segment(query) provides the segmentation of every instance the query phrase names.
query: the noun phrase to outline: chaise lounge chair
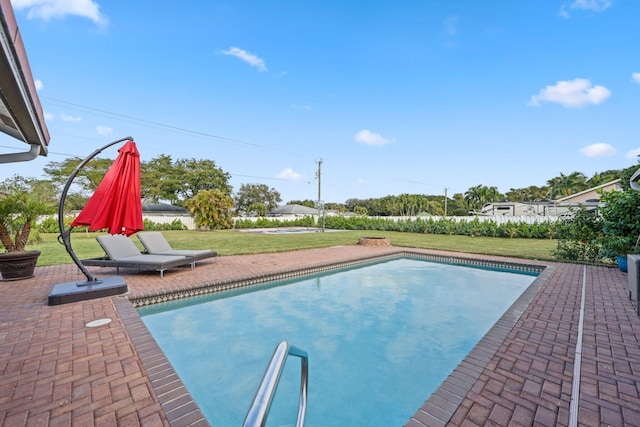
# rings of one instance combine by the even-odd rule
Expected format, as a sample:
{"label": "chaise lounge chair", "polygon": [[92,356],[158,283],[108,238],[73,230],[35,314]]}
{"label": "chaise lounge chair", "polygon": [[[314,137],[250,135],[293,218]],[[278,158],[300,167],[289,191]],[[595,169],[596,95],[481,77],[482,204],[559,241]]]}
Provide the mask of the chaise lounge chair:
{"label": "chaise lounge chair", "polygon": [[100,245],[106,253],[106,257],[86,259],[81,261],[85,266],[115,267],[119,275],[119,268],[133,268],[141,270],[158,270],[162,279],[164,271],[170,268],[190,264],[192,271],[195,267],[195,257],[180,255],[159,255],[145,254],[141,253],[133,241],[128,237],[121,235],[101,235],[96,238]]}
{"label": "chaise lounge chair", "polygon": [[217,252],[209,250],[189,250],[173,249],[160,231],[149,231],[147,232],[138,232],[137,235],[140,241],[148,254],[161,255],[178,255],[192,257],[196,260],[200,260],[217,256]]}

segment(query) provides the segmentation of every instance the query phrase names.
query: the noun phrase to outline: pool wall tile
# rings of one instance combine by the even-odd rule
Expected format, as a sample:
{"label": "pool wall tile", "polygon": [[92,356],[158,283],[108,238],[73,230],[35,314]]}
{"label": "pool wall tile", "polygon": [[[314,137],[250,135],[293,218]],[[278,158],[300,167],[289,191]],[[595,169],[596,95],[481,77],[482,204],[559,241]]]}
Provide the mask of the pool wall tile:
{"label": "pool wall tile", "polygon": [[410,258],[421,259],[433,262],[437,262],[474,267],[501,268],[517,271],[532,273],[540,273],[545,266],[532,264],[501,262],[488,260],[436,255],[407,251],[400,251],[393,254],[384,254],[336,263],[329,263],[297,269],[292,269],[265,274],[231,279],[214,281],[192,285],[178,286],[160,291],[150,291],[132,294],[127,297],[135,307],[139,307],[212,293],[262,284],[266,282],[281,280],[312,274],[347,268],[387,260],[402,258]]}

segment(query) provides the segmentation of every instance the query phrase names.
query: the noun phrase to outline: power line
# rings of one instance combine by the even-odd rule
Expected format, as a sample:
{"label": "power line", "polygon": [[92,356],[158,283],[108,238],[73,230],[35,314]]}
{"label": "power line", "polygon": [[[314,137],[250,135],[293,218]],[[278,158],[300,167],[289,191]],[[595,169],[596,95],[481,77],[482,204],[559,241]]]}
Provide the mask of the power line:
{"label": "power line", "polygon": [[[82,157],[82,156],[75,154],[56,152],[48,150],[47,153],[49,154],[53,154],[60,155],[68,157]],[[17,147],[4,145],[0,145],[0,148],[6,148],[14,150],[18,150],[25,147]]]}
{"label": "power line", "polygon": [[182,127],[131,116],[102,109],[62,100],[43,96],[39,97],[59,107],[63,107],[105,116],[140,124],[149,127],[166,129],[173,132],[186,134],[197,137],[211,139],[228,144],[249,147],[258,149],[272,150],[278,152],[283,152],[297,155],[298,156],[306,157],[307,153],[296,152],[289,150],[285,150],[261,144],[253,143],[200,131]]}
{"label": "power line", "polygon": [[273,180],[289,182],[294,183],[304,183],[309,184],[309,182],[305,181],[293,181],[288,179],[282,178],[265,177],[259,176],[248,175],[240,174],[228,173],[231,175],[235,177],[255,178],[258,179]]}
{"label": "power line", "polygon": [[[295,183],[298,181],[294,181],[283,178],[278,178],[259,176],[240,174],[233,173],[229,172],[229,175],[235,177],[256,178],[254,179],[271,180],[282,181]],[[65,153],[55,152],[49,150],[47,154],[52,154],[61,155],[67,157],[78,158],[82,158],[81,155]],[[4,145],[0,145],[0,148],[16,149],[20,149],[20,147],[16,147]],[[303,182],[308,183],[309,182]]]}
{"label": "power line", "polygon": [[[286,151],[297,155],[306,156],[306,154],[292,152],[288,150],[275,149],[264,145],[242,141],[213,134],[158,122],[102,109],[49,97],[41,96],[40,98],[45,100],[54,105],[104,116],[141,124],[145,126],[167,129],[174,132],[183,133],[194,136],[207,138],[230,144],[241,145],[254,148],[271,149],[277,151]],[[231,175],[237,177],[245,177],[268,180],[275,180],[289,182],[297,182],[286,179],[229,173]],[[48,150],[49,154],[59,155],[69,157],[83,157],[82,155],[58,152]],[[14,149],[18,149],[14,147],[0,145],[0,147]],[[79,138],[90,139],[85,137],[72,135]],[[322,158],[319,163],[319,169],[322,162]]]}
{"label": "power line", "polygon": [[41,96],[42,99],[45,99],[51,102],[55,105],[66,107],[70,106],[81,111],[88,111],[144,124],[150,126],[158,127],[168,129],[175,131],[194,135],[218,140],[222,142],[238,145],[243,145],[258,148],[266,148],[265,146],[258,144],[241,141],[236,139],[228,138],[204,132],[189,129],[177,126],[170,125],[127,115],[113,112],[79,104],[52,98]]}

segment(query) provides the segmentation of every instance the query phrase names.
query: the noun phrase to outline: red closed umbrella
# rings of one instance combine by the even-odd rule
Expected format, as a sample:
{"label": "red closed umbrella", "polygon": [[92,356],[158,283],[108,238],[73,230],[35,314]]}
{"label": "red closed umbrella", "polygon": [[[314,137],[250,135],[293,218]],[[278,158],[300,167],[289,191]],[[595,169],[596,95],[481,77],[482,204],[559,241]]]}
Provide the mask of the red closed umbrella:
{"label": "red closed umbrella", "polygon": [[110,234],[122,234],[128,236],[143,229],[142,208],[140,193],[140,156],[134,141],[130,140],[124,146],[120,148],[118,156],[105,175],[98,187],[76,219],[72,222],[72,227],[83,225],[89,226],[90,231],[108,229]]}

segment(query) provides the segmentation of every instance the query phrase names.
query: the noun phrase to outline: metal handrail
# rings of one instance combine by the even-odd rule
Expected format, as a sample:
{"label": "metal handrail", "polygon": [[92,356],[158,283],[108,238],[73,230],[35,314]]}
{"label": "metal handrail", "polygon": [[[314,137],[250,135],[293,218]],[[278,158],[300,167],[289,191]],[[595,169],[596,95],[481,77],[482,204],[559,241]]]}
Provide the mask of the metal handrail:
{"label": "metal handrail", "polygon": [[243,424],[243,427],[264,427],[269,412],[273,397],[275,393],[287,358],[290,354],[301,358],[301,376],[298,415],[296,423],[296,427],[303,427],[306,411],[308,380],[308,356],[307,352],[289,344],[287,341],[282,341],[276,348],[251,405]]}

